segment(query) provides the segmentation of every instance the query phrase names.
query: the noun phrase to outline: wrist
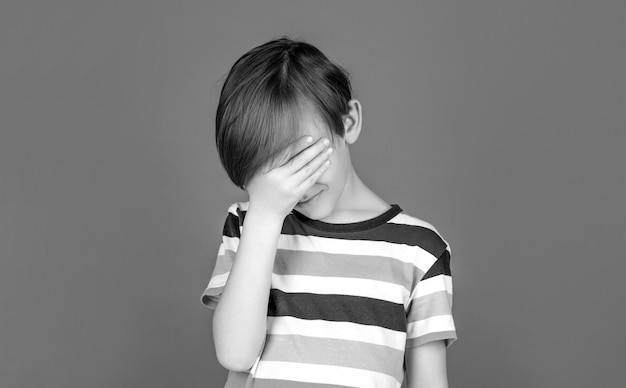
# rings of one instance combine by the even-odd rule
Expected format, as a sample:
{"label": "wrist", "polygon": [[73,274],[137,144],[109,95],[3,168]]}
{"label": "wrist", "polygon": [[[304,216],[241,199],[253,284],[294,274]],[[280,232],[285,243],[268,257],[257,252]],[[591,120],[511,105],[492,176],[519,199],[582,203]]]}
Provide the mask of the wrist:
{"label": "wrist", "polygon": [[260,206],[255,206],[250,200],[249,205],[245,219],[249,219],[255,222],[259,221],[268,226],[275,225],[283,226],[282,225],[286,216],[286,214],[281,214],[277,212],[266,209]]}

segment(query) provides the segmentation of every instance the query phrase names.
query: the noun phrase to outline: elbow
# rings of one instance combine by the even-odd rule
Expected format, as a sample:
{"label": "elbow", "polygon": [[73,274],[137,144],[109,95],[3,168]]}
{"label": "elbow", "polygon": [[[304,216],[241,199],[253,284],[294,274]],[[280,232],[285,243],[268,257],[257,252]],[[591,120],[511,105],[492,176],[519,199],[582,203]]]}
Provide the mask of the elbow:
{"label": "elbow", "polygon": [[215,351],[218,363],[224,368],[230,371],[239,372],[246,372],[251,369],[260,353],[262,346],[251,346],[251,343],[256,342],[249,339],[241,341],[242,337],[236,338],[225,338],[225,336],[214,336]]}
{"label": "elbow", "polygon": [[219,350],[216,346],[216,354],[218,362],[222,367],[230,371],[239,372],[247,372],[251,369],[254,364],[258,355],[251,352],[237,352],[230,349],[225,349]]}
{"label": "elbow", "polygon": [[265,338],[265,327],[251,332],[237,330],[233,330],[233,326],[218,319],[218,311],[216,311],[213,320],[213,336],[216,356],[219,364],[226,369],[230,371],[241,372],[246,372],[250,370],[256,361],[264,346]]}

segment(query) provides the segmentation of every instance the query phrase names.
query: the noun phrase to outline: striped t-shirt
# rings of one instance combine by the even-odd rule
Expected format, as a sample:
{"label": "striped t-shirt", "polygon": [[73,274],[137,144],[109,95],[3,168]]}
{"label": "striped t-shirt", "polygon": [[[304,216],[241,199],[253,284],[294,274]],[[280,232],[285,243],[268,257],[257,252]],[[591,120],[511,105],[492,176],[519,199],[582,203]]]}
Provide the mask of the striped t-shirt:
{"label": "striped t-shirt", "polygon": [[[365,221],[343,224],[333,224],[311,219],[294,209],[285,219],[278,242],[269,295],[266,340],[257,360],[248,373],[230,371],[225,388],[245,387],[264,388],[320,388],[324,387],[397,388],[403,383],[405,369],[404,360],[405,349],[436,340],[445,340],[448,347],[457,339],[452,312],[452,282],[450,268],[451,248],[431,224],[406,214],[398,205],[392,205],[385,213]],[[202,295],[202,304],[215,309],[227,280],[237,249],[248,202],[240,202],[230,206],[224,226],[222,240],[213,272],[207,287]]]}

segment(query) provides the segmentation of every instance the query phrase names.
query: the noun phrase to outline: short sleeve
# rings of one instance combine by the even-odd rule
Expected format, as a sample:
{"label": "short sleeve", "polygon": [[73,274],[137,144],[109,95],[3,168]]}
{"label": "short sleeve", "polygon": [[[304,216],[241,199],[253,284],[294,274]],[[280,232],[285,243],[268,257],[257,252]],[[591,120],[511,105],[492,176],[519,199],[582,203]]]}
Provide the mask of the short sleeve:
{"label": "short sleeve", "polygon": [[430,262],[424,271],[418,271],[422,276],[412,287],[407,314],[407,333],[406,348],[416,347],[428,342],[439,340],[444,340],[448,348],[457,338],[456,330],[452,312],[452,280],[450,266],[451,251],[446,242],[446,249],[438,257],[428,254],[431,258]]}
{"label": "short sleeve", "polygon": [[239,204],[235,203],[229,207],[227,215],[224,223],[221,240],[214,268],[208,284],[201,297],[202,302],[207,308],[215,309],[224,288],[229,275],[238,246],[240,238],[243,212]]}

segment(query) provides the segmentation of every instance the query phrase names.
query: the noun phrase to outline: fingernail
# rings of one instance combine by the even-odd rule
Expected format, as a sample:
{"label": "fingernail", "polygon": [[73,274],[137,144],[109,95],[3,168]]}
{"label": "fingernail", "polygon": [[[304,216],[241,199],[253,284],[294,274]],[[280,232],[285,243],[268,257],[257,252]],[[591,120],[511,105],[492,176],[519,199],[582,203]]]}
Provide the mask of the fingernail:
{"label": "fingernail", "polygon": [[330,154],[333,152],[333,148],[332,147],[327,149],[327,153]]}
{"label": "fingernail", "polygon": [[307,136],[306,141],[307,143],[311,143],[313,140],[314,139],[310,136]]}
{"label": "fingernail", "polygon": [[324,145],[329,145],[330,143],[329,139],[324,139],[323,142]]}

